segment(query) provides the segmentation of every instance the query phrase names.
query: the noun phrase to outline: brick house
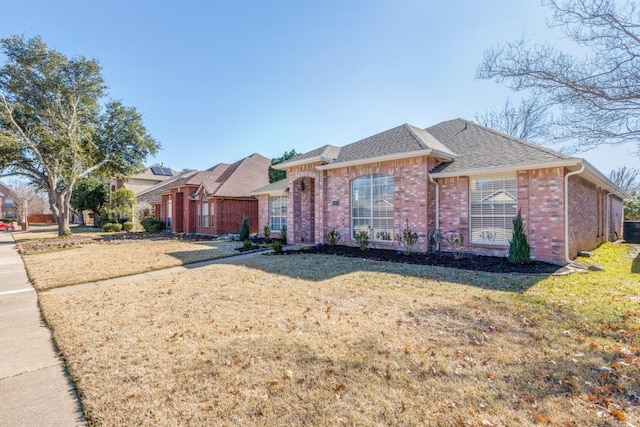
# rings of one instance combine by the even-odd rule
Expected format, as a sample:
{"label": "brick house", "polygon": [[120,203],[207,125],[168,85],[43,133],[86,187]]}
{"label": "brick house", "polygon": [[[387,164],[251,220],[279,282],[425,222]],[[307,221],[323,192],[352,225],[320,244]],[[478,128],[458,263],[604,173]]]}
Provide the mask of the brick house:
{"label": "brick house", "polygon": [[[395,237],[407,224],[420,236],[415,250],[428,251],[428,233],[437,229],[444,238],[460,234],[464,237],[463,251],[473,254],[507,256],[513,226],[512,219],[521,211],[533,259],[563,264],[580,251],[592,249],[603,242],[622,238],[623,200],[628,195],[584,159],[569,156],[495,131],[462,119],[453,119],[425,129],[405,124],[342,147],[327,145],[274,166],[287,172],[287,179],[253,191],[259,197],[260,227],[268,223],[275,232],[286,223],[289,242],[323,243],[325,232],[334,228],[342,234],[341,244],[356,245],[354,237],[357,231],[368,231],[372,247],[399,249]],[[440,244],[442,250],[452,249],[443,238]]]}
{"label": "brick house", "polygon": [[258,233],[258,202],[256,197],[250,194],[252,190],[268,183],[268,171],[271,161],[262,155],[255,153],[233,164],[218,164],[204,171],[195,171],[186,173],[150,188],[139,194],[138,201],[149,203],[154,206],[156,218],[161,219],[172,233],[184,233],[210,235],[238,233],[243,216],[248,216],[251,233]]}
{"label": "brick house", "polygon": [[0,182],[0,219],[16,219],[15,210],[15,205],[13,199],[11,195],[11,189],[5,185]]}

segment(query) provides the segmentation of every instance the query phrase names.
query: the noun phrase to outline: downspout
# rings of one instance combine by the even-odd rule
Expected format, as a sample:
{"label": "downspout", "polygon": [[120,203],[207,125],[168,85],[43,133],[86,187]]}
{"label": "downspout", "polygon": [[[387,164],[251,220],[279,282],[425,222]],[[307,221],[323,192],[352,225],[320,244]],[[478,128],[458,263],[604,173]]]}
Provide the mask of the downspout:
{"label": "downspout", "polygon": [[436,230],[439,229],[439,184],[435,181],[430,173],[428,174],[429,180],[429,181],[435,185],[435,226]]}
{"label": "downspout", "polygon": [[577,171],[570,172],[565,175],[564,201],[564,205],[565,210],[564,214],[565,242],[565,246],[564,250],[565,254],[565,262],[569,265],[572,261],[569,256],[569,200],[568,189],[569,177],[575,175],[582,173],[585,168],[583,163]]}

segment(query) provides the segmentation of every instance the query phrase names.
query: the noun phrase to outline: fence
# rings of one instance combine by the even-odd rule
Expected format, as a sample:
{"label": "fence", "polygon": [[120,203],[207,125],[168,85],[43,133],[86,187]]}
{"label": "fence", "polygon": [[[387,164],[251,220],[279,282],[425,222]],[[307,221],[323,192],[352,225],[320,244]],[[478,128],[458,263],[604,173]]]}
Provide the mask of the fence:
{"label": "fence", "polygon": [[27,218],[28,223],[33,224],[54,224],[55,222],[54,216],[51,214],[30,214]]}
{"label": "fence", "polygon": [[623,231],[624,235],[624,240],[629,243],[640,243],[640,221],[624,221],[624,227]]}

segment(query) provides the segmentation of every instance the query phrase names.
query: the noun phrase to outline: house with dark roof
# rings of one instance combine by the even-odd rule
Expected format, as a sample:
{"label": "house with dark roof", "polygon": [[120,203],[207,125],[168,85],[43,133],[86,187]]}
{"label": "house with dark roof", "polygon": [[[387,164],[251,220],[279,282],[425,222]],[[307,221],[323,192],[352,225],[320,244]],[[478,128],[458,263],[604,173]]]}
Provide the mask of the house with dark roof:
{"label": "house with dark roof", "polygon": [[262,155],[255,153],[232,164],[221,163],[203,171],[194,171],[185,173],[149,188],[138,195],[138,201],[148,203],[154,206],[156,218],[163,221],[168,229],[173,233],[184,233],[210,235],[218,235],[239,232],[242,217],[247,216],[251,233],[258,233],[258,202],[256,196],[250,194],[253,189],[268,184],[268,171],[271,161]]}
{"label": "house with dark roof", "polygon": [[367,232],[373,247],[398,249],[396,238],[407,225],[420,236],[415,250],[428,251],[429,236],[438,235],[445,237],[439,243],[442,250],[452,250],[445,238],[460,235],[464,237],[463,251],[471,254],[507,256],[513,228],[513,218],[521,211],[533,259],[562,264],[566,263],[580,251],[592,249],[603,242],[622,238],[623,200],[628,195],[584,159],[562,154],[538,145],[503,134],[463,119],[454,119],[423,129],[407,123],[342,147],[327,145],[274,166],[287,172],[287,179],[253,191],[259,197],[260,227],[269,224],[275,235],[286,224],[289,242],[322,243],[327,231],[334,229],[341,233],[341,244],[356,245],[356,232]]}
{"label": "house with dark roof", "polygon": [[161,164],[155,164],[145,168],[142,172],[132,175],[111,178],[108,183],[109,192],[114,192],[121,188],[126,188],[132,191],[137,196],[151,187],[176,177],[179,173],[172,169],[164,166]]}

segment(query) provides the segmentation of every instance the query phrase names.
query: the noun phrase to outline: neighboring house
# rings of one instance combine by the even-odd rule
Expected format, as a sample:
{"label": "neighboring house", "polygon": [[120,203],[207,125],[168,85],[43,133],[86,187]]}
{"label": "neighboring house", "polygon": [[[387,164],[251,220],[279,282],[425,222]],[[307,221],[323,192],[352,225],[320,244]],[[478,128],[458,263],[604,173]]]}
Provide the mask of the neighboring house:
{"label": "neighboring house", "polygon": [[271,161],[265,157],[256,153],[232,164],[219,164],[204,171],[187,173],[151,188],[139,195],[138,200],[147,202],[155,206],[156,217],[164,222],[167,228],[174,233],[190,233],[208,235],[218,235],[239,232],[241,222],[244,215],[249,218],[250,233],[258,233],[258,202],[256,197],[250,194],[252,190],[268,183],[268,171]]}
{"label": "neighboring house", "polygon": [[114,178],[110,179],[108,184],[109,192],[114,192],[119,189],[124,187],[132,191],[136,196],[159,183],[160,183],[171,179],[180,174],[170,168],[165,167],[161,164],[155,164],[146,168],[143,172],[130,176]]}
{"label": "neighboring house", "polygon": [[15,205],[13,199],[11,195],[11,189],[5,185],[0,182],[0,219],[16,219],[15,210]]}
{"label": "neighboring house", "polygon": [[622,238],[624,191],[587,162],[498,132],[462,119],[455,119],[424,129],[405,124],[343,147],[327,145],[274,166],[287,172],[287,179],[253,191],[259,197],[260,227],[269,224],[274,231],[286,224],[289,242],[321,243],[327,230],[335,229],[341,233],[343,244],[356,246],[355,233],[362,230],[369,233],[372,247],[399,249],[396,238],[407,224],[420,237],[415,249],[427,252],[430,232],[438,229],[443,238],[440,245],[443,250],[451,249],[445,237],[461,234],[464,238],[463,252],[506,257],[513,228],[512,219],[521,211],[533,259],[565,264],[580,251],[593,249],[600,243]]}

